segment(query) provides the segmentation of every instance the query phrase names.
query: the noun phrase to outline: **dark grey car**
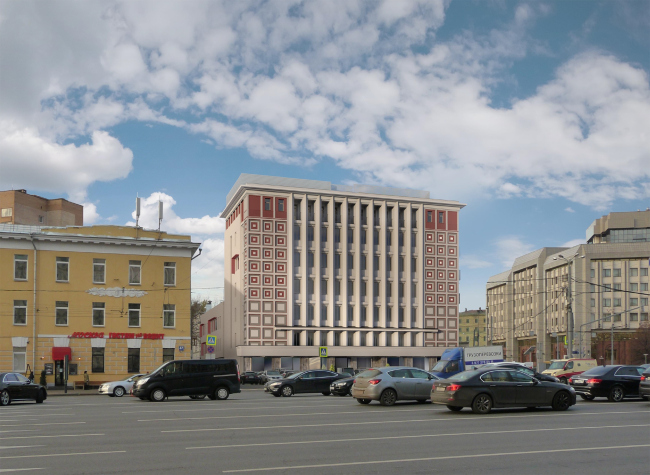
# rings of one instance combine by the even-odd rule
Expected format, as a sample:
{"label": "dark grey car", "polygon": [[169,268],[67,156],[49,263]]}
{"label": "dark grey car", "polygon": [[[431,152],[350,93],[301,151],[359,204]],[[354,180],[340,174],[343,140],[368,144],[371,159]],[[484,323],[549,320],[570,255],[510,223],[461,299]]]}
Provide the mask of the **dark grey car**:
{"label": "dark grey car", "polygon": [[421,369],[410,367],[382,367],[384,368],[369,369],[357,375],[350,394],[361,404],[367,404],[374,400],[379,401],[381,405],[390,406],[399,400],[414,400],[423,403],[430,399],[432,385],[439,378]]}

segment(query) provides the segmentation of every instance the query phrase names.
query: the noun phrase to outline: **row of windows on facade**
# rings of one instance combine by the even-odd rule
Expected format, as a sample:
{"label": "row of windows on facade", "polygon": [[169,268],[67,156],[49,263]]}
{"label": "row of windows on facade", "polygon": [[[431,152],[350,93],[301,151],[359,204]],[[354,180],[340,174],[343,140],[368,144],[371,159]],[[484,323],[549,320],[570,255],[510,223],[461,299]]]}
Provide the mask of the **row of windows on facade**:
{"label": "row of windows on facade", "polygon": [[[309,221],[315,221],[315,216],[316,202],[313,200],[308,200],[307,205],[307,217]],[[342,220],[343,203],[334,202],[334,211],[335,223],[340,224]],[[361,204],[360,214],[361,224],[368,225],[369,209],[369,204]],[[294,200],[294,220],[302,220],[302,200]],[[321,204],[321,222],[328,222],[329,216],[329,202],[323,201]],[[399,227],[405,227],[406,223],[406,216],[407,208],[399,207],[398,212],[398,221]],[[348,224],[354,224],[355,208],[358,205],[351,203],[347,203]],[[373,220],[376,226],[381,226],[381,205],[375,205],[373,211]],[[386,226],[390,227],[394,225],[392,217],[394,207],[388,205],[386,216]],[[413,228],[417,227],[417,217],[418,209],[411,209],[411,222]],[[433,211],[426,211],[426,222],[433,223],[436,218]],[[437,218],[439,224],[445,224],[445,213],[439,210]],[[271,199],[265,199],[265,209],[271,210]]]}
{"label": "row of windows on facade", "polygon": [[211,334],[217,331],[217,318],[212,318],[214,319],[210,319],[207,323],[208,325],[207,332],[206,334],[205,328],[205,324],[200,324],[199,331],[199,336],[202,337],[207,334]]}
{"label": "row of windows on facade", "polygon": [[[13,313],[13,321],[14,325],[27,325],[27,300],[14,300]],[[67,326],[69,318],[69,301],[55,301],[55,324],[61,326]],[[91,311],[92,319],[92,325],[101,327],[105,326],[106,316],[106,304],[103,302],[93,302]],[[128,327],[141,327],[141,304],[133,303],[128,303]],[[163,304],[162,319],[164,328],[171,328],[175,327],[175,304]]]}
{"label": "row of windows on facade", "polygon": [[[313,242],[315,239],[315,226],[308,226],[306,236],[308,242]],[[333,231],[333,239],[336,244],[341,243],[341,227],[335,227]],[[298,225],[294,225],[294,241],[298,243],[301,239],[301,227]],[[328,228],[322,226],[321,231],[321,243],[328,243]],[[373,243],[376,247],[380,245],[380,230],[373,230]],[[405,232],[398,232],[397,242],[400,247],[405,245],[406,237]],[[410,233],[411,247],[416,248],[418,240],[418,233]],[[393,242],[392,233],[386,231],[385,238],[385,242],[386,246],[392,246]],[[347,238],[347,243],[353,245],[355,242],[355,234],[348,229]],[[364,245],[368,244],[368,235],[364,232],[360,232],[360,244]]]}
{"label": "row of windows on facade", "polygon": [[[25,281],[28,279],[28,255],[15,254],[14,257],[14,280]],[[70,257],[56,257],[56,282],[69,282],[70,276]],[[93,259],[93,267],[92,271],[93,283],[98,284],[106,284],[106,259]],[[128,270],[128,281],[130,285],[141,285],[142,260],[130,260]],[[176,262],[164,262],[163,271],[163,280],[165,286],[176,286]]]}
{"label": "row of windows on facade", "polygon": [[[602,301],[602,307],[622,307],[622,298],[616,298],[612,299],[608,298],[604,298]],[[647,306],[649,299],[645,298],[629,297],[629,307],[642,306]],[[591,301],[591,307],[596,307],[596,299],[592,298]]]}
{"label": "row of windows on facade", "polygon": [[[371,321],[370,316],[371,308],[373,314],[372,316],[373,326],[379,325],[380,311],[380,307],[365,307],[367,314],[365,319],[369,327]],[[334,306],[334,319],[333,326],[341,326],[341,306]],[[307,307],[307,325],[310,326],[314,324],[314,305],[309,304]],[[294,324],[298,326],[301,306],[296,304],[294,307]],[[404,308],[399,307],[397,312],[398,318],[398,324],[405,324]],[[354,312],[354,306],[348,306],[348,325],[352,324]],[[411,320],[412,324],[416,324],[417,314],[417,308],[411,307]],[[324,305],[321,308],[321,319],[326,319],[328,315],[328,306]],[[391,312],[388,308],[385,313],[386,321],[391,319]]]}
{"label": "row of windows on facade", "polygon": [[[347,346],[354,346],[355,334],[358,334],[358,338],[359,344],[357,346],[380,346],[380,332],[347,332]],[[316,340],[314,331],[307,331],[304,345],[301,342],[301,332],[293,332],[293,345],[296,346],[315,346]],[[321,332],[319,346],[328,346],[328,332]],[[341,346],[341,332],[333,332],[333,346]],[[405,338],[405,333],[401,333],[397,332],[397,341],[394,346],[404,346]],[[387,333],[384,346],[393,346],[392,333]],[[413,334],[412,332],[410,346],[418,346],[416,336],[422,333]],[[433,340],[434,333],[428,332],[424,333],[426,340]],[[372,333],[372,344],[368,345],[368,333]]]}
{"label": "row of windows on facade", "polygon": [[[645,267],[638,268],[636,267],[629,267],[629,277],[644,276],[648,276],[649,269]],[[622,270],[619,268],[614,268],[612,269],[602,269],[602,277],[622,277]],[[590,274],[591,278],[595,278],[595,269],[591,269]]]}
{"label": "row of windows on facade", "polygon": [[[649,290],[649,283],[630,283],[625,291],[636,292],[640,291],[644,292]],[[618,283],[613,283],[615,284],[601,286],[600,289],[603,292],[614,292],[622,290],[622,284]],[[590,290],[592,294],[598,291],[598,290],[595,284],[590,284]]]}
{"label": "row of windows on facade", "polygon": [[[307,267],[312,268],[315,266],[315,254],[311,251],[307,253],[307,259],[306,263]],[[334,269],[337,270],[341,269],[341,253],[333,253]],[[360,270],[368,270],[368,257],[364,254],[360,254]],[[328,253],[321,253],[321,259],[320,266],[324,269],[328,268],[328,262],[329,260]],[[347,270],[354,270],[354,254],[349,253],[347,257]],[[379,255],[373,255],[373,268],[379,272],[380,270],[381,259]],[[385,270],[390,273],[393,269],[392,258],[388,255],[385,260]],[[294,266],[301,266],[301,251],[294,251]],[[405,258],[402,256],[398,256],[398,272],[404,272],[405,264]],[[411,257],[411,268],[414,273],[417,268],[417,258]]]}
{"label": "row of windows on facade", "polygon": [[[368,282],[362,280],[358,282],[360,297],[367,297]],[[320,292],[322,297],[327,297],[329,293],[328,290],[329,287],[327,279],[321,279],[321,287]],[[337,298],[341,295],[341,280],[335,278],[333,285],[334,296]],[[355,294],[355,280],[347,280],[347,295],[352,298]],[[397,282],[398,292],[398,298],[404,298],[406,285],[404,282]],[[315,284],[314,279],[307,279],[307,294],[313,296]],[[381,281],[373,281],[373,295],[380,296],[381,285]],[[392,297],[392,282],[385,282],[385,297]],[[301,292],[301,284],[300,279],[294,279],[294,293],[298,296]],[[417,283],[411,283],[411,298],[417,298]]]}

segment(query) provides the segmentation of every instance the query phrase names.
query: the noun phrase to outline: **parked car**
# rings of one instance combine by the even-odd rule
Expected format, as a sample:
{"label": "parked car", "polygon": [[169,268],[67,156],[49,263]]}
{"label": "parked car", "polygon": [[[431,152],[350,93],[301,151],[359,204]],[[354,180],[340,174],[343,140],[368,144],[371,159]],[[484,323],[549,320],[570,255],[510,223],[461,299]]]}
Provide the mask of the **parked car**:
{"label": "parked car", "polygon": [[275,370],[267,370],[262,372],[261,372],[260,376],[262,385],[263,384],[265,384],[269,382],[274,380],[278,380],[282,379],[282,376],[279,371]]}
{"label": "parked car", "polygon": [[113,382],[105,383],[99,386],[98,394],[105,394],[111,397],[121,397],[130,392],[134,384],[143,374],[136,374],[124,380],[117,381]]}
{"label": "parked car", "polygon": [[352,395],[360,404],[368,404],[374,400],[379,401],[381,405],[392,406],[397,400],[415,400],[423,404],[429,399],[433,382],[439,380],[438,377],[418,368],[408,367],[385,367],[376,369],[372,368],[357,375],[351,390]]}
{"label": "parked car", "polygon": [[589,359],[572,358],[568,359],[551,360],[551,363],[547,369],[541,373],[557,377],[562,383],[567,384],[570,377],[577,375],[597,366],[597,363],[595,359]]}
{"label": "parked car", "polygon": [[557,382],[541,381],[517,369],[487,367],[459,373],[447,379],[435,382],[431,391],[431,397],[432,403],[446,405],[451,411],[459,411],[466,407],[470,407],[475,414],[488,414],[493,408],[550,406],[555,410],[566,410],[576,403],[576,393],[570,386]]}
{"label": "parked car", "polygon": [[133,386],[133,395],[143,400],[147,398],[153,401],[159,402],[170,396],[189,396],[195,399],[206,395],[213,400],[217,399],[224,400],[228,398],[230,393],[240,393],[240,376],[237,361],[230,359],[217,359],[213,360],[175,360],[166,363],[151,373],[139,379]]}
{"label": "parked car", "polygon": [[344,378],[345,376],[337,373],[325,370],[310,370],[296,373],[295,373],[286,378],[278,380],[272,380],[265,385],[265,391],[270,393],[277,397],[283,396],[288,397],[294,394],[305,393],[316,393],[320,392],[324,395],[330,395],[330,384],[334,381]]}
{"label": "parked car", "polygon": [[247,383],[248,384],[261,384],[261,379],[260,375],[256,372],[250,371],[246,371],[248,372],[244,372],[241,376],[241,384]]}
{"label": "parked car", "polygon": [[356,377],[345,374],[343,379],[339,379],[334,381],[330,384],[330,392],[335,395],[340,396],[346,396],[351,395],[351,388]]}
{"label": "parked car", "polygon": [[520,363],[512,362],[499,362],[497,363],[491,363],[481,366],[480,368],[496,367],[503,368],[513,369],[524,372],[530,376],[535,378],[541,381],[556,382],[560,382],[559,378],[546,374],[539,373],[527,366]]}
{"label": "parked car", "polygon": [[47,397],[47,393],[46,388],[38,384],[32,382],[20,373],[0,373],[0,406],[8,406],[12,401],[23,400],[33,400],[37,403],[42,403]]}
{"label": "parked car", "polygon": [[640,397],[639,388],[642,374],[644,370],[641,366],[621,365],[607,365],[593,368],[579,375],[571,377],[570,384],[581,397],[586,400],[592,400],[597,397],[606,397],[611,402],[620,402],[626,397]]}
{"label": "parked car", "polygon": [[643,373],[641,377],[639,388],[639,392],[642,399],[646,400],[650,399],[650,369],[646,368]]}

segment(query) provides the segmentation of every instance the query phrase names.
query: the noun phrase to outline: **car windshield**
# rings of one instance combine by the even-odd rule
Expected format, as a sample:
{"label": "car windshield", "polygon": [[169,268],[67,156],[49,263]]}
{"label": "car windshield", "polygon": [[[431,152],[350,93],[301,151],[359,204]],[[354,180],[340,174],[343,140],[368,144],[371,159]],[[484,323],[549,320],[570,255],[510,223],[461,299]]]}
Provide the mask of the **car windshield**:
{"label": "car windshield", "polygon": [[374,369],[369,369],[367,370],[362,372],[357,375],[358,378],[371,378],[379,375],[382,373],[378,370]]}
{"label": "car windshield", "polygon": [[298,372],[300,373],[295,373],[288,376],[287,379],[297,379],[295,378],[299,377],[305,373],[303,372]]}
{"label": "car windshield", "polygon": [[162,369],[163,368],[171,362],[165,362],[160,366],[150,373],[152,375],[158,374]]}
{"label": "car windshield", "polygon": [[598,367],[593,368],[586,371],[581,374],[581,376],[601,376],[607,374],[611,369],[611,367],[602,366],[598,366]]}
{"label": "car windshield", "polygon": [[466,371],[458,373],[454,375],[447,379],[449,381],[465,381],[475,376],[480,373],[480,371],[474,370],[470,371]]}
{"label": "car windshield", "polygon": [[565,361],[553,361],[548,368],[549,370],[553,370],[564,369],[564,367],[566,363]]}
{"label": "car windshield", "polygon": [[434,368],[430,370],[433,372],[442,372],[447,364],[449,363],[449,360],[440,360],[434,367]]}

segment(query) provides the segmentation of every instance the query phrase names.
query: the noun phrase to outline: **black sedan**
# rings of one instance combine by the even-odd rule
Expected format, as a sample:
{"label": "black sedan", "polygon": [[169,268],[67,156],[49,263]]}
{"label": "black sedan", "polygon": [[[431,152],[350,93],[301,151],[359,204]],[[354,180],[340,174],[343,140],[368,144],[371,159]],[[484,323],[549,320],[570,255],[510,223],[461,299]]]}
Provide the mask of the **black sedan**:
{"label": "black sedan", "polygon": [[640,383],[639,388],[640,395],[643,400],[648,400],[650,397],[650,369],[646,368],[642,374]]}
{"label": "black sedan", "polygon": [[541,381],[523,372],[513,369],[489,368],[481,368],[476,370],[461,372],[447,379],[436,381],[432,387],[431,396],[432,403],[446,405],[451,411],[459,411],[464,407],[470,407],[475,414],[488,414],[492,408],[550,406],[555,410],[566,410],[576,403],[576,393],[570,386],[555,382]]}
{"label": "black sedan", "polygon": [[251,371],[245,371],[241,376],[241,384],[261,384],[261,378],[259,374],[259,373]]}
{"label": "black sedan", "polygon": [[324,395],[330,395],[330,386],[332,382],[348,376],[325,370],[310,370],[292,374],[288,377],[283,379],[270,381],[265,385],[265,391],[270,393],[277,397],[283,396],[288,397],[294,394],[305,393],[321,393]]}
{"label": "black sedan", "polygon": [[335,395],[342,396],[346,396],[351,395],[351,388],[354,382],[355,377],[351,376],[352,377],[344,377],[344,379],[334,380],[330,385],[330,392]]}
{"label": "black sedan", "polygon": [[503,368],[514,369],[525,373],[541,381],[556,382],[560,382],[560,380],[554,376],[545,374],[539,373],[532,369],[526,366],[519,363],[513,362],[501,362],[488,364],[480,367],[483,368],[493,367]]}
{"label": "black sedan", "polygon": [[42,403],[47,397],[46,389],[42,386],[34,383],[20,373],[0,373],[0,405],[3,406],[9,405],[12,401],[23,400],[34,400],[38,403]]}
{"label": "black sedan", "polygon": [[639,385],[644,368],[640,366],[616,365],[607,365],[593,368],[582,373],[571,377],[569,383],[582,398],[586,400],[592,400],[597,397],[606,397],[611,402],[620,402],[626,397],[640,397]]}

